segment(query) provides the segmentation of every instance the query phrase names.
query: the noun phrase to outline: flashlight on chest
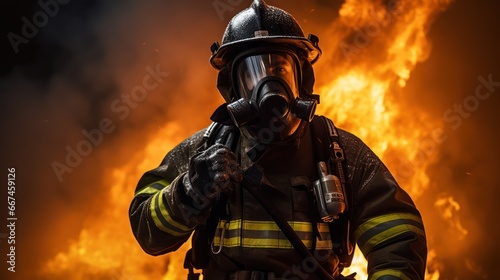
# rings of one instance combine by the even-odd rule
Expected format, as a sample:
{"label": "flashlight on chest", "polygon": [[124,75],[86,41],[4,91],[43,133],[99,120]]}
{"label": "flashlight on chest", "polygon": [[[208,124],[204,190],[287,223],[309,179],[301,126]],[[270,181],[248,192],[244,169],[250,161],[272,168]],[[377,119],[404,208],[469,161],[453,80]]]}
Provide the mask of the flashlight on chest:
{"label": "flashlight on chest", "polygon": [[320,219],[324,222],[331,222],[339,217],[346,209],[345,197],[343,193],[343,188],[339,178],[333,174],[329,174],[326,163],[324,162],[319,162],[317,166],[319,174],[319,179],[314,182],[313,186],[313,190]]}

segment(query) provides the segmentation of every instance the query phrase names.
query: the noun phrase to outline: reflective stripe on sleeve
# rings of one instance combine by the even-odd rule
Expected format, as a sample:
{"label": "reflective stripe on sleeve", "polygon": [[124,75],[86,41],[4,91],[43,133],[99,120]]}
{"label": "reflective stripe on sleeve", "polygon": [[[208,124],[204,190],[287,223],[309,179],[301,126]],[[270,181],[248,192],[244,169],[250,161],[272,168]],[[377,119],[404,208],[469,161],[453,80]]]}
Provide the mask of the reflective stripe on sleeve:
{"label": "reflective stripe on sleeve", "polygon": [[175,236],[180,236],[191,233],[192,229],[181,223],[174,220],[171,215],[171,211],[166,202],[164,196],[163,191],[159,191],[152,197],[150,203],[150,207],[151,217],[154,223],[159,229],[168,233]]}
{"label": "reflective stripe on sleeve", "polygon": [[368,278],[370,279],[368,280],[380,280],[384,279],[390,280],[388,279],[412,280],[404,274],[403,273],[403,272],[391,269],[386,269],[388,270],[381,270],[376,272]]}
{"label": "reflective stripe on sleeve", "polygon": [[164,179],[162,180],[156,181],[152,183],[147,185],[141,189],[136,192],[135,195],[136,196],[144,194],[150,195],[155,194],[160,191],[164,188],[168,186],[171,183]]}
{"label": "reflective stripe on sleeve", "polygon": [[365,222],[356,230],[354,234],[360,249],[366,255],[377,245],[398,235],[405,232],[413,232],[423,236],[425,235],[423,227],[423,223],[420,217],[413,214],[398,213],[394,214],[390,214],[376,217]]}

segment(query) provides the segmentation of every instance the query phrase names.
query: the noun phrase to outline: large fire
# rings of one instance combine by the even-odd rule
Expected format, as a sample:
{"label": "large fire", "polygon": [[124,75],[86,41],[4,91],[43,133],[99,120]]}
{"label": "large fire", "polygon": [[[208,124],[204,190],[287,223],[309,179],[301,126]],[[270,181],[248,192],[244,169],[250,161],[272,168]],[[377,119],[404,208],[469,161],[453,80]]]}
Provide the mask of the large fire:
{"label": "large fire", "polygon": [[[410,106],[401,103],[398,98],[403,92],[412,71],[417,63],[428,58],[430,47],[426,35],[434,17],[451,4],[452,0],[385,1],[361,0],[346,0],[339,12],[339,16],[329,29],[331,33],[322,36],[321,46],[325,51],[323,60],[316,66],[316,92],[322,94],[318,113],[331,117],[339,127],[347,129],[360,137],[380,156],[401,184],[416,201],[430,186],[426,168],[435,161],[435,153],[423,153],[418,140],[429,137],[430,128],[440,127],[439,122],[428,118],[421,111],[417,117]],[[156,133],[144,151],[114,172],[109,180],[111,187],[109,210],[91,226],[81,231],[79,239],[65,252],[60,253],[47,263],[44,274],[56,277],[70,274],[72,279],[185,279],[186,271],[181,267],[185,251],[190,244],[186,244],[176,253],[160,257],[151,257],[142,252],[131,234],[127,213],[134,186],[143,172],[156,166],[166,152],[187,135],[176,122],[172,121]],[[466,235],[468,231],[451,215],[458,206],[451,196],[444,197],[435,203],[436,210],[440,212],[460,229],[457,234]],[[430,247],[426,279],[439,279],[439,264],[435,263],[436,252]],[[358,279],[366,279],[365,259],[358,253],[350,270],[358,273]]]}

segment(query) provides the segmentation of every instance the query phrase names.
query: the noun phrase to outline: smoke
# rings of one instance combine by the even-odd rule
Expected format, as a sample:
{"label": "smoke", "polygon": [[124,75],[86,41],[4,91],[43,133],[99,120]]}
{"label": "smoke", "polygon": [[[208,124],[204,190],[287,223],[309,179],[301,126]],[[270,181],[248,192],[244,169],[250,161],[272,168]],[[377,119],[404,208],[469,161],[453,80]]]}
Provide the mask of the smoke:
{"label": "smoke", "polygon": [[[16,197],[16,273],[7,274],[7,279],[34,279],[46,262],[78,239],[82,229],[91,225],[109,209],[111,171],[134,157],[138,151],[143,150],[152,134],[169,121],[184,122],[181,133],[185,136],[205,126],[211,113],[221,101],[213,84],[216,72],[208,65],[209,47],[212,42],[219,39],[225,24],[218,17],[210,2],[190,1],[151,1],[147,3],[132,1],[109,2],[83,1],[24,1],[25,9],[18,7],[6,7],[4,11],[17,11],[8,17],[10,25],[5,34],[24,38],[22,43],[7,41],[7,64],[0,79],[2,97],[1,108],[3,116],[0,127],[3,131],[2,144],[2,170],[15,166],[17,179]],[[2,239],[0,244],[3,264],[8,260],[4,252],[8,252],[7,239]],[[130,200],[135,186],[122,186]],[[45,11],[41,3],[51,2],[52,6]],[[7,209],[6,200],[2,202],[2,209]],[[9,272],[2,268],[2,275]],[[8,234],[4,228],[0,234]]]}
{"label": "smoke", "polygon": [[[210,114],[222,101],[215,88],[216,73],[208,63],[210,44],[219,40],[228,21],[237,12],[248,6],[251,1],[188,1],[58,1],[58,12],[47,16],[46,23],[40,16],[36,36],[23,36],[23,17],[32,22],[35,14],[44,10],[37,1],[27,1],[3,9],[9,22],[4,37],[6,61],[0,80],[2,117],[0,128],[3,134],[1,142],[2,168],[16,167],[16,273],[3,277],[6,270],[2,268],[2,279],[36,279],[36,273],[46,262],[78,240],[83,229],[92,225],[109,209],[111,171],[132,159],[136,160],[153,135],[171,122],[183,123],[177,137],[182,138],[207,125]],[[465,274],[494,277],[498,272],[491,254],[499,249],[495,237],[500,233],[493,214],[499,178],[496,166],[498,134],[493,126],[499,101],[497,90],[465,118],[457,129],[452,128],[456,123],[443,118],[446,111],[475,93],[479,76],[487,77],[491,74],[494,81],[500,81],[498,65],[498,20],[489,4],[458,1],[439,16],[430,31],[432,50],[427,61],[417,65],[407,85],[403,101],[442,122],[448,138],[437,150],[438,162],[429,170],[432,190],[417,202],[424,207],[428,217],[439,210],[433,203],[442,195],[451,195],[462,206],[455,213],[468,231],[463,240],[448,240],[446,234],[431,236],[430,243],[436,246],[449,279]],[[306,33],[315,33],[328,42],[327,28],[337,16],[341,1],[277,1],[268,3],[284,8],[298,19]],[[24,37],[28,42],[19,44],[17,53],[6,35],[11,32]],[[442,219],[429,219],[428,232],[439,232]],[[342,54],[341,49],[324,49],[325,58]],[[6,263],[7,241],[1,237],[2,262]],[[134,186],[123,186],[123,192],[131,195]],[[455,264],[458,255],[462,261]],[[6,209],[5,200],[0,207]]]}

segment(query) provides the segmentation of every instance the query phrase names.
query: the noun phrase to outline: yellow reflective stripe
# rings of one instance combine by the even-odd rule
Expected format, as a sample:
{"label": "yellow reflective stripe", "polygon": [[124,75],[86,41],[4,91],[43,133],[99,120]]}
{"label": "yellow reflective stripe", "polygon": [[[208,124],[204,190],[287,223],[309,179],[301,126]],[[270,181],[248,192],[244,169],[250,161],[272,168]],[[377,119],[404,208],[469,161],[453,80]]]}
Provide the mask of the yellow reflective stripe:
{"label": "yellow reflective stripe", "polygon": [[[234,220],[230,221],[220,220],[218,226],[218,228],[226,227],[226,230],[234,230],[239,229],[241,228],[241,224],[242,220],[240,219],[238,220]],[[228,223],[227,225],[225,224]]]}
{"label": "yellow reflective stripe", "polygon": [[143,194],[148,194],[150,195],[155,194],[161,190],[156,189],[158,188],[152,187],[152,185],[157,184],[159,184],[165,187],[166,187],[170,184],[167,180],[163,179],[162,180],[156,181],[152,183],[147,185],[143,188],[135,193],[135,196]]}
{"label": "yellow reflective stripe", "polygon": [[152,197],[150,204],[150,210],[152,219],[155,225],[161,230],[175,236],[179,236],[183,235],[178,232],[172,230],[163,225],[163,223],[162,223],[157,215],[155,204],[157,204],[155,202],[159,194],[160,196],[161,194],[161,192],[159,192]]}
{"label": "yellow reflective stripe", "polygon": [[[390,214],[384,215],[371,219],[364,223],[356,230],[354,234],[356,239],[357,239],[361,236],[367,231],[373,228],[374,227],[386,222],[397,220],[406,219],[413,220],[421,224],[423,224],[423,223],[420,217],[416,215],[412,214],[404,213],[399,213],[395,214]],[[420,232],[422,232],[421,229]]]}
{"label": "yellow reflective stripe", "polygon": [[371,219],[364,223],[356,230],[354,234],[361,251],[366,255],[377,245],[398,235],[407,232],[413,232],[422,236],[426,236],[423,229],[423,223],[421,219],[418,215],[405,213],[396,213],[379,216]]}
{"label": "yellow reflective stripe", "polygon": [[[240,219],[236,220],[227,221],[223,220],[219,221],[218,227],[221,228],[227,223],[226,230],[230,230],[241,229],[245,230],[268,231],[280,231],[279,226],[273,221],[261,221],[243,220]],[[290,226],[297,232],[310,232],[312,229],[312,224],[308,222],[289,221]],[[318,223],[318,231],[322,233],[329,232],[329,228],[327,224],[323,223]]]}
{"label": "yellow reflective stripe", "polygon": [[185,232],[189,232],[193,229],[191,228],[190,228],[185,225],[175,221],[171,216],[163,202],[162,195],[161,191],[160,193],[157,194],[158,198],[157,200],[158,202],[158,206],[160,210],[162,215],[169,224]]}
{"label": "yellow reflective stripe", "polygon": [[[275,248],[288,249],[292,249],[293,247],[289,240],[285,238],[283,239],[272,239],[250,238],[240,238],[240,236],[236,236],[238,237],[223,238],[223,247],[231,248],[235,247],[256,248],[266,248],[271,249]],[[331,240],[325,240],[323,241],[317,241],[316,245],[316,249],[323,249],[327,250],[332,249],[332,244]],[[311,248],[312,246],[312,240],[302,240],[306,247]],[[220,245],[220,237],[214,237],[214,246],[217,247]]]}
{"label": "yellow reflective stripe", "polygon": [[406,224],[395,226],[384,231],[370,238],[360,249],[365,255],[371,251],[376,245],[404,232],[415,232],[423,236],[425,234],[423,230],[415,226]]}
{"label": "yellow reflective stripe", "polygon": [[[166,207],[163,202],[162,196],[163,194],[162,192],[158,192],[158,193],[154,195],[151,201],[150,207],[151,213],[152,218],[156,226],[162,230],[175,236],[179,236],[184,235],[191,231],[192,229],[184,225],[173,220]],[[175,229],[168,228],[162,221],[163,219],[170,225]],[[159,210],[161,217],[157,215]]]}
{"label": "yellow reflective stripe", "polygon": [[[277,248],[290,249],[294,247],[291,244],[288,239],[268,239],[248,238],[244,238],[242,239],[243,247],[254,248]],[[310,246],[310,241],[306,241],[303,243],[307,246]]]}
{"label": "yellow reflective stripe", "polygon": [[[223,247],[227,247],[268,248],[278,248],[291,249],[293,246],[286,237],[280,238],[263,238],[269,236],[269,232],[274,232],[279,233],[281,231],[274,221],[255,221],[238,219],[238,220],[225,221],[223,220],[219,221],[218,228],[220,229],[225,227],[225,233],[227,234],[231,231],[236,232],[237,236],[227,237],[223,237]],[[308,222],[289,221],[289,223],[296,232],[305,232],[310,233],[312,237],[312,224]],[[333,245],[331,240],[316,240],[316,249],[331,249]],[[250,231],[254,232],[252,235],[260,231],[264,234],[262,238],[250,237],[243,237],[246,235],[245,231]],[[318,223],[318,230],[323,233],[328,233],[329,229],[328,225],[324,223]],[[307,247],[311,248],[313,243],[311,239],[301,240]],[[216,235],[214,238],[214,246],[219,246],[220,244],[221,237]]]}
{"label": "yellow reflective stripe", "polygon": [[388,270],[383,270],[375,272],[370,278],[369,276],[369,280],[376,280],[383,276],[387,276],[388,275],[396,277],[402,280],[411,280],[410,278],[406,276],[403,272],[391,269],[386,269]]}
{"label": "yellow reflective stripe", "polygon": [[[273,221],[252,221],[247,220],[243,221],[243,229],[246,230],[271,231],[279,231],[280,229],[278,225]],[[308,232],[312,230],[312,226],[311,223],[303,222],[301,222],[289,221],[290,226],[294,229],[294,231],[304,232]]]}
{"label": "yellow reflective stripe", "polygon": [[[223,239],[223,247],[238,247],[241,245],[239,236],[236,237],[226,238]],[[213,241],[215,246],[218,247],[220,244],[220,237],[214,237],[214,239]]]}

